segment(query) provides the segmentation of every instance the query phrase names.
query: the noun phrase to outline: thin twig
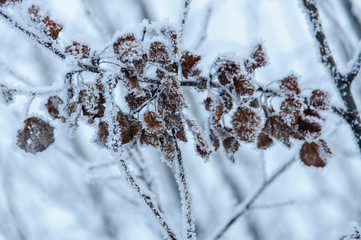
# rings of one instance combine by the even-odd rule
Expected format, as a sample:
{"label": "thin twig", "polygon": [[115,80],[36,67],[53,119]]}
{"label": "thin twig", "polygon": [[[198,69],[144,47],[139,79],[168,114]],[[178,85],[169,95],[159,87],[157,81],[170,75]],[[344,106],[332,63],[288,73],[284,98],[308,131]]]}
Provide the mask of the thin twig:
{"label": "thin twig", "polygon": [[337,70],[337,66],[335,62],[333,57],[325,35],[323,29],[319,16],[318,8],[317,8],[315,0],[301,0],[305,8],[306,15],[311,23],[312,32],[318,44],[321,56],[321,60],[324,65],[329,71],[332,78],[338,90],[341,97],[346,108],[343,115],[344,120],[348,123],[351,128],[354,135],[358,144],[359,149],[361,152],[361,120],[359,112],[351,91],[351,84],[356,77],[358,73],[361,66],[361,53],[360,53],[351,70],[347,75],[343,75]]}
{"label": "thin twig", "polygon": [[181,17],[180,23],[181,21],[180,32],[180,36],[181,42],[183,37],[185,25],[189,14],[190,8],[190,6],[191,0],[182,0],[182,8]]}
{"label": "thin twig", "polygon": [[193,221],[192,211],[191,196],[189,191],[188,184],[186,179],[184,166],[182,157],[181,152],[176,139],[175,135],[173,135],[174,142],[176,151],[178,167],[177,165],[177,177],[176,179],[179,187],[181,200],[182,204],[182,212],[183,218],[185,221],[186,239],[196,239],[195,228],[194,219]]}
{"label": "thin twig", "polygon": [[251,196],[239,205],[236,208],[235,214],[217,231],[214,238],[212,238],[213,240],[220,239],[224,234],[236,221],[237,220],[250,210],[253,204],[269,185],[283,173],[295,162],[296,158],[295,157],[285,163],[263,183],[261,185]]}
{"label": "thin twig", "polygon": [[32,32],[26,29],[17,22],[10,16],[5,13],[1,10],[0,11],[0,16],[1,16],[6,20],[7,20],[9,24],[20,30],[20,31],[24,33],[33,40],[34,40],[39,44],[42,46],[43,46],[51,51],[59,57],[63,59],[65,59],[66,58],[63,52],[53,46],[53,42],[48,42],[44,41],[38,36]]}
{"label": "thin twig", "polygon": [[201,29],[201,31],[200,36],[195,45],[195,48],[196,50],[200,48],[200,47],[207,37],[207,32],[210,20],[213,10],[214,4],[214,0],[210,3],[209,3],[207,7],[205,16],[202,22]]}

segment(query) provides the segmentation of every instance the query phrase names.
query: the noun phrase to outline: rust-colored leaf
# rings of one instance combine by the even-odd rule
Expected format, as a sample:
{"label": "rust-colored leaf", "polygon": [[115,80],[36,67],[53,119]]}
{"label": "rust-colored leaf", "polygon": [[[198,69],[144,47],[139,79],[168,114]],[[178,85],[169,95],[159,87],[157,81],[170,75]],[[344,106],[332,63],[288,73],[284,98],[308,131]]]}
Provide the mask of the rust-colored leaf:
{"label": "rust-colored leaf", "polygon": [[329,108],[330,96],[327,92],[320,90],[315,90],[311,92],[313,93],[312,94],[310,98],[310,105],[314,107],[315,109],[324,110],[328,110]]}
{"label": "rust-colored leaf", "polygon": [[158,147],[160,143],[159,142],[159,137],[156,135],[151,134],[146,131],[143,129],[139,140],[140,144],[145,145],[149,145],[155,147],[153,148],[157,148]]}
{"label": "rust-colored leaf", "polygon": [[62,31],[63,27],[61,24],[57,23],[54,21],[48,16],[46,16],[42,21],[44,25],[44,32],[50,37],[55,40],[57,39],[60,32]]}
{"label": "rust-colored leaf", "polygon": [[298,84],[298,78],[294,75],[290,75],[281,80],[280,90],[287,96],[290,97],[292,97],[301,93],[301,91]]}
{"label": "rust-colored leaf", "polygon": [[332,153],[331,151],[324,140],[320,139],[319,141],[314,142],[305,142],[302,146],[301,150],[300,151],[300,158],[303,163],[307,166],[320,167],[325,167],[325,166],[327,162],[327,158],[329,158]]}
{"label": "rust-colored leaf", "polygon": [[281,117],[277,115],[269,117],[266,121],[262,132],[276,139],[282,143],[289,148],[291,147],[290,136],[291,132],[291,128],[286,124],[282,121]]}
{"label": "rust-colored leaf", "polygon": [[212,150],[209,145],[207,141],[203,138],[201,133],[198,128],[194,120],[186,120],[187,124],[192,133],[195,143],[196,150],[199,155],[203,158],[207,160],[210,156],[212,152]]}
{"label": "rust-colored leaf", "polygon": [[231,137],[225,138],[222,143],[223,143],[223,146],[229,156],[232,156],[232,161],[234,162],[233,156],[238,150],[240,146],[240,145],[236,138],[232,136]]}
{"label": "rust-colored leaf", "polygon": [[47,102],[45,105],[50,116],[54,119],[62,119],[64,122],[65,120],[64,116],[61,116],[59,111],[61,106],[63,105],[63,100],[58,96],[52,96],[50,97],[49,97]]}
{"label": "rust-colored leaf", "polygon": [[258,44],[253,51],[250,57],[251,58],[246,59],[244,63],[246,69],[248,73],[253,73],[256,69],[267,65],[267,57],[262,45],[263,44]]}
{"label": "rust-colored leaf", "polygon": [[161,152],[167,164],[171,166],[176,156],[176,151],[174,143],[173,137],[166,132],[164,132],[166,133],[159,137],[160,147]]}
{"label": "rust-colored leaf", "polygon": [[201,60],[201,56],[199,56],[189,52],[190,51],[184,51],[186,52],[182,54],[181,61],[182,73],[185,78],[187,78],[190,76],[194,76],[200,73],[198,69],[198,72],[195,68],[196,64]]}
{"label": "rust-colored leaf", "polygon": [[122,144],[133,143],[135,143],[138,139],[140,135],[142,127],[141,123],[137,120],[126,114],[119,111],[117,114],[117,120],[120,133],[121,141]]}
{"label": "rust-colored leaf", "polygon": [[170,62],[170,57],[168,51],[168,49],[165,43],[157,41],[153,42],[152,42],[150,46],[149,51],[148,57],[150,62],[154,62],[159,63],[164,65]]}
{"label": "rust-colored leaf", "polygon": [[187,141],[186,135],[184,127],[184,122],[182,117],[179,113],[175,113],[167,112],[165,113],[164,114],[163,119],[165,123],[165,127],[170,131],[175,131],[176,138],[184,142],[188,142]]}
{"label": "rust-colored leaf", "polygon": [[298,127],[297,132],[309,139],[312,138],[316,138],[320,136],[321,134],[322,126],[318,123],[310,119],[302,118],[301,115],[298,119],[297,125]]}
{"label": "rust-colored leaf", "polygon": [[233,82],[233,79],[238,77],[240,73],[240,65],[237,63],[231,60],[229,60],[224,57],[219,57],[216,61],[216,66],[218,66],[217,71],[218,78],[221,85],[226,86]]}
{"label": "rust-colored leaf", "polygon": [[176,77],[172,75],[166,77],[166,78],[162,83],[163,88],[160,93],[158,99],[158,106],[163,110],[173,112],[180,110],[181,108],[185,106],[185,101],[182,93],[180,89],[180,85]]}
{"label": "rust-colored leaf", "polygon": [[210,129],[210,131],[209,138],[213,146],[215,151],[217,151],[220,146],[220,142],[218,137],[217,137],[212,129]]}
{"label": "rust-colored leaf", "polygon": [[295,98],[287,98],[281,103],[280,110],[280,115],[284,122],[291,127],[295,127],[297,124],[298,118],[300,115],[302,108],[302,102]]}
{"label": "rust-colored leaf", "polygon": [[236,92],[238,96],[243,96],[247,95],[249,96],[253,95],[253,94],[256,89],[256,88],[254,84],[250,78],[245,75],[242,74],[238,77],[234,77],[233,80],[234,87]]}
{"label": "rust-colored leaf", "polygon": [[273,142],[272,138],[268,135],[262,132],[258,135],[257,140],[257,148],[260,149],[265,150],[269,148],[273,145]]}
{"label": "rust-colored leaf", "polygon": [[127,95],[126,95],[125,99],[131,111],[135,111],[136,110],[140,107],[148,100],[152,97],[152,94],[154,94],[154,90],[144,89],[143,88],[144,94],[140,96],[133,92],[131,92]]}
{"label": "rust-colored leaf", "polygon": [[37,117],[30,117],[25,120],[24,123],[25,124],[24,128],[18,131],[17,138],[17,145],[21,149],[28,153],[37,154],[35,153],[41,152],[47,149],[54,141],[54,128],[47,122]]}
{"label": "rust-colored leaf", "polygon": [[73,41],[72,44],[66,47],[65,48],[65,53],[67,53],[73,56],[78,56],[81,58],[89,58],[90,54],[90,50],[89,46],[82,44],[79,43],[75,41]]}
{"label": "rust-colored leaf", "polygon": [[257,131],[259,127],[261,118],[260,117],[257,113],[250,108],[242,106],[243,107],[238,107],[236,111],[232,117],[232,122],[234,131],[239,140],[242,141],[246,142],[251,143],[255,141],[257,136]]}
{"label": "rust-colored leaf", "polygon": [[88,117],[88,121],[89,123],[93,123],[96,117],[97,118],[101,118],[104,116],[105,108],[105,100],[104,96],[102,92],[97,85],[86,85],[83,87],[85,88],[80,91],[79,96],[79,103],[81,103],[83,116],[84,116]]}
{"label": "rust-colored leaf", "polygon": [[147,127],[147,131],[152,134],[155,135],[159,135],[163,133],[165,129],[164,124],[164,122],[159,118],[158,114],[152,111],[149,111],[145,113],[144,112],[143,119]]}
{"label": "rust-colored leaf", "polygon": [[107,147],[109,132],[109,127],[107,123],[102,121],[100,123],[99,121],[98,127],[96,139],[93,141],[97,144],[102,147],[108,148]]}

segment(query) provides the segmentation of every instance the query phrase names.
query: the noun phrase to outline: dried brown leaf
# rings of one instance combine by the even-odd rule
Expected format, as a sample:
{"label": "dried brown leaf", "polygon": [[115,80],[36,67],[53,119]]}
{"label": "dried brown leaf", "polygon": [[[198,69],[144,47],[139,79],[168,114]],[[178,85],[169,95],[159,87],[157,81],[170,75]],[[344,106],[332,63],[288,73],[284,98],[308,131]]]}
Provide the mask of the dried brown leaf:
{"label": "dried brown leaf", "polygon": [[293,128],[294,127],[296,127],[298,119],[301,113],[302,107],[302,102],[299,100],[295,98],[287,98],[281,103],[280,110],[280,115],[283,121],[288,125]]}
{"label": "dried brown leaf", "polygon": [[272,138],[268,135],[262,132],[258,135],[257,142],[257,148],[260,149],[265,150],[267,149],[273,145],[273,141]]}
{"label": "dried brown leaf", "polygon": [[93,141],[97,144],[102,147],[108,148],[107,147],[109,132],[109,127],[107,123],[102,121],[100,123],[99,121],[98,127],[96,139]]}
{"label": "dried brown leaf", "polygon": [[201,56],[199,56],[189,52],[190,51],[185,51],[182,56],[181,59],[181,61],[182,73],[185,78],[187,78],[190,76],[195,76],[199,74],[201,72],[198,70],[194,68],[201,59]]}
{"label": "dried brown leaf", "polygon": [[290,137],[292,130],[288,125],[283,122],[280,116],[277,115],[269,117],[266,121],[262,132],[276,139],[282,143],[289,148],[291,147]]}
{"label": "dried brown leaf", "polygon": [[234,77],[233,80],[234,88],[238,96],[243,96],[247,95],[249,96],[253,95],[253,94],[256,89],[256,87],[252,81],[248,76],[242,74],[238,77]]}
{"label": "dried brown leaf", "polygon": [[28,153],[37,154],[35,153],[41,152],[47,149],[54,141],[54,128],[47,122],[37,117],[30,117],[25,120],[24,123],[25,124],[24,128],[18,131],[17,138],[17,145],[21,149]]}
{"label": "dried brown leaf", "polygon": [[292,97],[301,93],[301,91],[298,84],[298,78],[294,75],[290,75],[281,80],[280,90],[287,96],[290,97]]}
{"label": "dried brown leaf", "polygon": [[232,120],[233,128],[238,139],[245,142],[251,143],[255,141],[257,136],[257,131],[259,127],[261,119],[259,115],[253,110],[252,109],[247,107],[241,106],[242,107],[238,107],[236,111],[232,117]]}
{"label": "dried brown leaf", "polygon": [[308,166],[319,167],[325,167],[327,160],[330,156],[332,154],[325,141],[321,139],[319,141],[315,142],[305,142],[302,146],[301,150],[300,151],[300,158],[303,163]]}
{"label": "dried brown leaf", "polygon": [[262,45],[263,44],[258,44],[253,51],[249,59],[246,59],[244,63],[246,69],[248,73],[253,73],[256,69],[267,65],[267,57]]}
{"label": "dried brown leaf", "polygon": [[61,116],[60,113],[60,106],[64,105],[63,104],[63,100],[58,96],[50,96],[48,99],[47,104],[46,102],[45,106],[50,116],[54,119],[62,119],[64,122],[65,120],[64,116]]}
{"label": "dried brown leaf", "polygon": [[120,133],[120,139],[122,144],[133,143],[137,142],[137,141],[140,136],[142,127],[141,123],[137,120],[126,114],[119,111],[117,114],[117,121]]}
{"label": "dried brown leaf", "polygon": [[89,46],[82,44],[79,43],[75,41],[73,41],[72,44],[66,47],[65,48],[65,53],[67,53],[73,56],[78,56],[81,58],[89,58],[90,54],[90,50]]}
{"label": "dried brown leaf", "polygon": [[329,101],[330,103],[330,97],[329,93],[326,92],[318,89],[319,90],[316,90],[312,91],[312,94],[310,98],[310,105],[314,107],[315,109],[324,110],[328,110],[330,106]]}
{"label": "dried brown leaf", "polygon": [[158,114],[152,111],[149,111],[145,113],[144,112],[143,119],[147,127],[147,132],[154,135],[159,135],[163,133],[165,129],[164,123],[162,119],[158,116]]}

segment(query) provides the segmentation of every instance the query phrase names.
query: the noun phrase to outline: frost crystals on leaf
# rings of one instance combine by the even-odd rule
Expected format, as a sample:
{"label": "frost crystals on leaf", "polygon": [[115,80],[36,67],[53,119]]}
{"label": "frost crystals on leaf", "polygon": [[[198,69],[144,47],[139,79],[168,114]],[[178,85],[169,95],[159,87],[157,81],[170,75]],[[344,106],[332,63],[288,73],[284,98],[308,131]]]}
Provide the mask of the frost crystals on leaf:
{"label": "frost crystals on leaf", "polygon": [[47,149],[54,141],[54,128],[48,123],[37,117],[33,117],[25,119],[24,124],[25,124],[24,129],[18,131],[17,138],[17,143],[18,147],[28,153],[37,154],[35,153],[41,152]]}

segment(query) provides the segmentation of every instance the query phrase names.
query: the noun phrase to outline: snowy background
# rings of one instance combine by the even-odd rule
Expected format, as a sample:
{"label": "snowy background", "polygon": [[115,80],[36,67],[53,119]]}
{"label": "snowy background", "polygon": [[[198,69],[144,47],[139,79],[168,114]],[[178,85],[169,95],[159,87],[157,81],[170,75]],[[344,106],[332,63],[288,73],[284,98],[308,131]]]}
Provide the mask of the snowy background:
{"label": "snowy background", "polygon": [[[90,125],[83,122],[73,139],[69,137],[63,125],[54,123],[56,142],[45,151],[34,156],[24,153],[15,146],[16,131],[20,128],[26,113],[27,99],[19,96],[12,105],[0,104],[0,240],[34,239],[65,240],[133,239],[142,240],[162,239],[161,228],[144,204],[128,186],[108,152],[95,146],[91,141],[95,133]],[[331,113],[327,113],[323,134],[334,154],[324,169],[311,168],[298,161],[272,184],[254,204],[260,208],[252,210],[236,222],[225,235],[223,239],[338,239],[343,235],[352,233],[354,225],[361,224],[361,165],[360,152],[348,127],[342,119]],[[266,85],[294,72],[301,77],[300,87],[306,91],[318,88],[330,91],[333,105],[340,105],[339,97],[329,76],[320,62],[317,47],[313,39],[298,0],[193,0],[184,38],[185,47],[194,51],[204,57],[204,66],[208,66],[219,53],[231,52],[244,57],[256,42],[263,41],[270,59],[270,65],[256,72],[256,80]],[[296,156],[301,146],[296,141],[290,150],[279,144],[264,152],[259,151],[253,145],[243,144],[235,157],[236,163],[232,164],[222,151],[217,152],[207,163],[197,156],[191,141],[180,146],[184,154],[185,166],[193,199],[193,209],[198,239],[207,239],[231,216],[236,206],[251,194],[260,184],[262,172],[260,167],[264,161],[267,173],[271,173],[284,162]],[[112,38],[117,31],[127,31],[135,28],[145,18],[155,21],[178,22],[181,5],[181,0],[57,0],[47,1],[34,1],[65,26],[59,37],[59,42],[68,43],[74,40],[83,41],[96,48],[102,49]],[[41,89],[60,86],[69,68],[60,59],[45,49],[34,44],[27,36],[9,26],[4,19],[0,18],[0,82],[15,87]],[[338,64],[346,71],[350,60],[357,51],[361,34],[361,17],[354,23],[344,3],[351,2],[354,15],[361,16],[361,2],[357,0],[319,0],[322,21]],[[158,152],[149,148],[140,148],[132,153],[139,159],[143,158],[156,188],[158,201],[171,226],[180,226],[181,218],[178,188],[173,176],[173,170],[163,163]],[[205,121],[204,108],[202,102],[204,95],[188,89],[183,91],[189,105],[188,112],[200,122]],[[212,8],[206,40],[196,49],[209,7]],[[30,113],[47,117],[42,112],[45,99],[37,99],[30,105]],[[357,103],[361,103],[361,79],[353,83],[352,90]],[[8,7],[3,10],[15,14],[22,22],[20,7]]]}

